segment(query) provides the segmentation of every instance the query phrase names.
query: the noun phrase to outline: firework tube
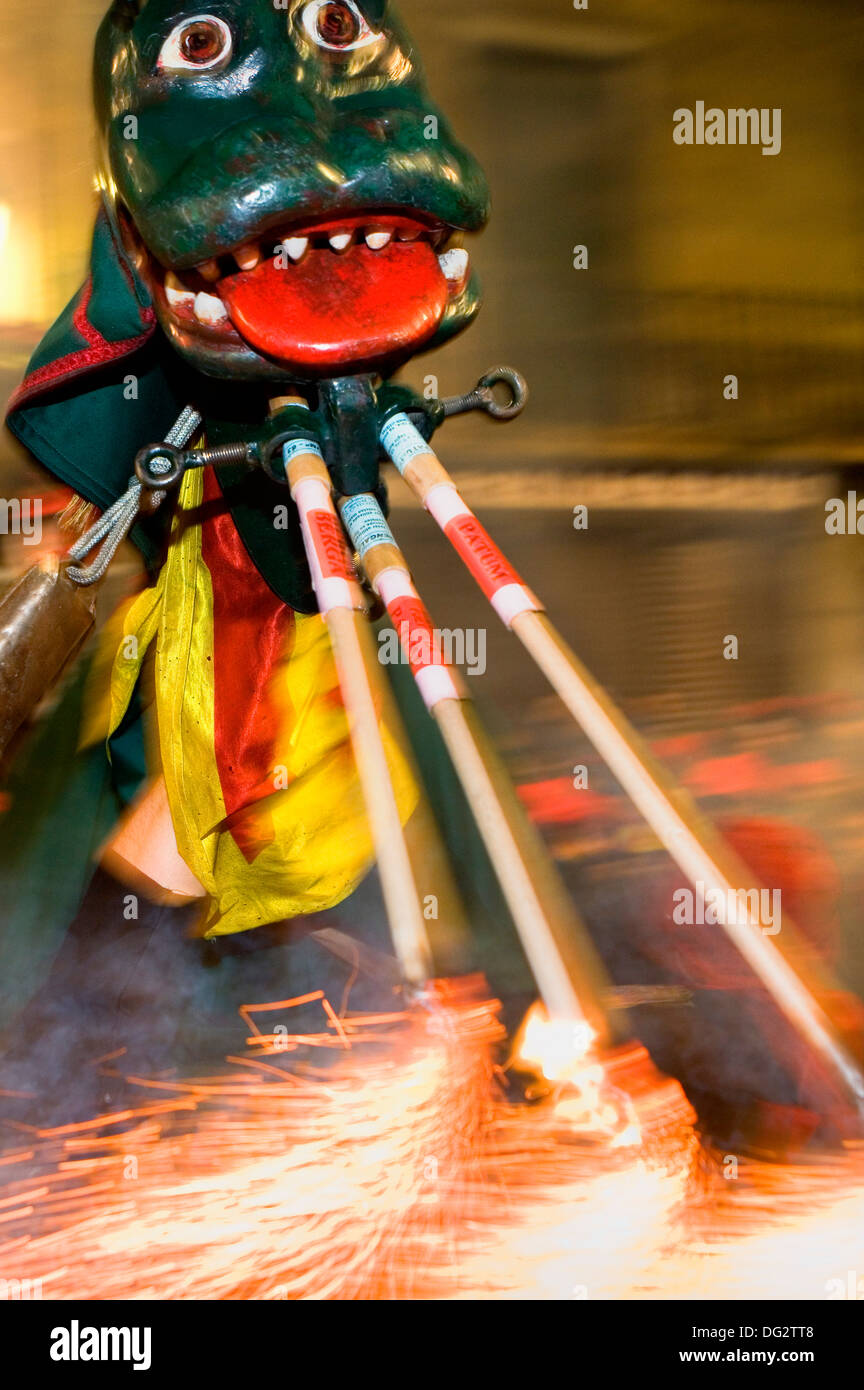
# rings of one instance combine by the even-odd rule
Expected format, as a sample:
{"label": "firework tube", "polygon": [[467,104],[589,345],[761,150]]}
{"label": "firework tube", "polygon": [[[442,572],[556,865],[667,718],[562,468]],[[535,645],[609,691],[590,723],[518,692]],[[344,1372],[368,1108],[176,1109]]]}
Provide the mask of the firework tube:
{"label": "firework tube", "polygon": [[383,445],[401,473],[439,525],[502,620],[509,627],[518,614],[542,611],[542,605],[525,584],[467,505],[428,444],[406,415],[400,413],[393,416],[385,423],[381,435]]}
{"label": "firework tube", "polygon": [[443,659],[430,616],[413,584],[408,568],[376,498],[369,493],[340,501],[342,518],[371,585],[385,606],[397,632],[424,702],[431,713],[441,699],[460,700],[463,692],[447,662]]}
{"label": "firework tube", "polygon": [[299,511],[304,543],[319,606],[331,637],[357,767],[367,811],[394,947],[407,983],[420,987],[433,976],[432,956],[382,738],[371,675],[376,664],[359,585],[332,500],[329,475],[318,445],[310,440],[295,440],[284,447],[283,458],[291,493]]}
{"label": "firework tube", "polygon": [[[405,414],[396,414],[385,423],[380,441],[403,477],[440,526],[507,626],[515,633],[649,825],[699,894],[713,890],[721,905],[716,911],[728,936],[800,1035],[853,1095],[860,1110],[864,1107],[864,1074],[812,992],[787,957],[795,950],[798,934],[784,914],[781,944],[773,938],[774,925],[765,921],[751,903],[762,894],[747,894],[747,883],[754,887],[753,876],[698,808],[689,794],[675,783],[607,693],[580,662],[464,502],[440,460]],[[836,987],[822,971],[818,980],[810,970],[814,986],[824,992]]]}
{"label": "firework tube", "polygon": [[609,1027],[601,999],[606,980],[586,929],[580,921],[537,832],[527,818],[506,771],[485,736],[459,677],[443,658],[430,615],[412,581],[408,567],[375,497],[366,494],[340,501],[341,516],[371,585],[388,610],[422,697],[439,728],[482,837],[542,997],[550,1016],[586,1029],[585,1040],[609,1041]]}

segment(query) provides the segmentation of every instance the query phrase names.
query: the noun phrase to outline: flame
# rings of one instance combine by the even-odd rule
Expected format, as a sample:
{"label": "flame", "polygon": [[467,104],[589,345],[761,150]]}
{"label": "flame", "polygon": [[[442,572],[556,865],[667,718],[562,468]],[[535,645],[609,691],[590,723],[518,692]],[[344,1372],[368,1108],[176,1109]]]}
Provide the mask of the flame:
{"label": "flame", "polygon": [[521,1062],[537,1068],[548,1080],[561,1082],[575,1079],[595,1040],[595,1032],[586,1020],[552,1019],[543,1004],[538,1001],[528,1011],[516,1041],[515,1052]]}
{"label": "flame", "polygon": [[596,1034],[586,1019],[553,1019],[539,1000],[528,1011],[514,1046],[514,1065],[532,1071],[554,1085],[554,1102],[560,1119],[569,1121],[582,1133],[593,1132],[614,1148],[625,1148],[641,1143],[641,1130],[632,1104],[626,1093],[610,1083],[604,1063],[595,1050]]}

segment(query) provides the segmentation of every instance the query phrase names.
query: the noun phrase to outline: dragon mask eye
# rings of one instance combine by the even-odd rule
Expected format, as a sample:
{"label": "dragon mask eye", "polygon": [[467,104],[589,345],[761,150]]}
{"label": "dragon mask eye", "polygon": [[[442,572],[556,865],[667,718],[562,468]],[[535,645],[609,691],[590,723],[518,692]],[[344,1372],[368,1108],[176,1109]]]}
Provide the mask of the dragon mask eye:
{"label": "dragon mask eye", "polygon": [[212,70],[223,66],[230,59],[233,44],[231,31],[224,21],[213,16],[203,15],[184,20],[173,29],[164,43],[160,52],[158,63],[160,69],[167,72],[191,72]]}
{"label": "dragon mask eye", "polygon": [[378,41],[381,35],[372,29],[353,0],[311,0],[303,6],[300,17],[304,29],[307,35],[316,45],[329,51],[346,52],[364,48]]}

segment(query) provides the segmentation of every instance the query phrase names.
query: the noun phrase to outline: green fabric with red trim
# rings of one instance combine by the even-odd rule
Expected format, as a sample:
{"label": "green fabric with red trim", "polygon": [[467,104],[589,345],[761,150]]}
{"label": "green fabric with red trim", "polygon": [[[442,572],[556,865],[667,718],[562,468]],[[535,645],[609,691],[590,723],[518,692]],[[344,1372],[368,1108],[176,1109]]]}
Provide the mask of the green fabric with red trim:
{"label": "green fabric with red trim", "polygon": [[[49,472],[103,510],[127,490],[135,456],[142,444],[164,436],[186,402],[186,373],[157,330],[151,299],[128,259],[106,211],[101,208],[95,225],[89,278],[39,344],[29,364],[24,381],[10,402],[6,425]],[[156,557],[161,526],[156,520],[137,526],[134,538],[150,562]]]}
{"label": "green fabric with red trim", "polygon": [[[30,361],[23,383],[11,400],[6,425],[50,473],[103,511],[128,489],[137,450],[146,444],[163,439],[186,403],[192,402],[204,414],[209,441],[234,440],[255,432],[267,409],[267,389],[208,379],[190,369],[173,349],[157,325],[151,298],[127,255],[110,212],[102,206],[95,225],[89,278],[42,340]],[[229,505],[246,547],[267,582],[284,601],[303,613],[316,611],[298,521],[291,512],[289,531],[275,531],[272,524],[273,507],[286,501],[284,491],[261,475],[223,478]],[[160,559],[170,512],[164,509],[135,526],[131,536],[152,568]]]}

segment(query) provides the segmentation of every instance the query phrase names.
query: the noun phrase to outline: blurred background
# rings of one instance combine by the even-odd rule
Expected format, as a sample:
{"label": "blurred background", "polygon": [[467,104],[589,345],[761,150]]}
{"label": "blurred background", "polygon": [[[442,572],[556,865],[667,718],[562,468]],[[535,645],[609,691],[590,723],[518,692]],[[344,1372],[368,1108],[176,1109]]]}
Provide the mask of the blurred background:
{"label": "blurred background", "polygon": [[[864,187],[860,175],[864,17],[856,0],[593,0],[581,11],[566,0],[402,0],[437,99],[488,171],[496,210],[473,254],[485,283],[486,305],[476,327],[438,356],[412,365],[413,382],[435,372],[443,395],[464,391],[493,363],[508,361],[527,374],[533,393],[529,412],[506,430],[472,416],[449,424],[442,448],[449,465],[583,658],[712,813],[764,847],[767,835],[784,864],[809,865],[799,916],[814,915],[824,948],[849,986],[864,992],[861,904],[864,885],[864,569],[861,538],[825,534],[825,501],[863,485],[860,439],[864,412]],[[8,396],[41,332],[82,280],[93,212],[89,52],[105,0],[0,0],[0,275],[0,385]],[[659,852],[505,633],[489,629],[488,672],[471,686],[600,939],[607,921],[645,913]],[[483,602],[396,485],[393,493],[400,536],[439,624],[486,627]],[[753,147],[679,147],[672,140],[674,110],[706,106],[782,109],[782,152],[769,158]],[[8,496],[39,484],[6,435],[0,446],[0,491]],[[572,792],[572,768],[589,764],[591,797]],[[738,400],[724,399],[724,378],[738,377]],[[588,269],[573,269],[575,246],[587,247]],[[573,529],[578,506],[588,506],[588,529]],[[738,660],[723,659],[729,635],[738,638]],[[7,578],[21,561],[6,544]]]}
{"label": "blurred background", "polygon": [[[489,295],[482,322],[439,363],[442,374],[457,385],[487,358],[517,358],[530,373],[536,396],[531,453],[545,464],[720,462],[752,469],[756,462],[824,462],[827,454],[847,457],[862,410],[857,385],[864,356],[861,235],[862,187],[856,172],[864,119],[860,97],[863,17],[853,0],[617,0],[576,11],[568,0],[474,0],[403,1],[401,8],[416,37],[437,96],[490,173],[496,215],[478,253]],[[105,0],[33,0],[25,6],[1,0],[0,232],[5,250],[0,312],[4,335],[3,368],[13,382],[31,343],[81,281],[91,213],[92,136],[89,97],[90,47]],[[679,147],[672,142],[672,112],[700,101],[721,107],[783,108],[783,152],[772,159],[749,147]],[[729,371],[741,377],[740,400],[728,410],[720,385]],[[572,246],[588,246],[589,271],[572,270]]]}

